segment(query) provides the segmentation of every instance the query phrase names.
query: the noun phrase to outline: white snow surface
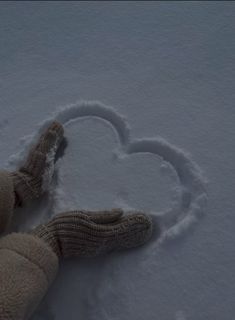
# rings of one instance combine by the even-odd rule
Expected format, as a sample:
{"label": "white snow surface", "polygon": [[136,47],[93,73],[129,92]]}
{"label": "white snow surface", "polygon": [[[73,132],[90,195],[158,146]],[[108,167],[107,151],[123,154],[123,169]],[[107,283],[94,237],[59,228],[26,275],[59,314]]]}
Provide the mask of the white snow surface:
{"label": "white snow surface", "polygon": [[[78,208],[95,210],[120,207],[126,210],[140,210],[151,214],[155,225],[160,225],[162,232],[159,238],[155,233],[149,243],[138,249],[116,253],[96,259],[73,259],[63,262],[58,277],[31,320],[63,320],[67,319],[106,320],[197,320],[204,319],[233,320],[235,315],[234,248],[235,205],[234,134],[235,39],[235,3],[226,2],[1,2],[0,7],[0,92],[1,112],[0,127],[1,167],[11,170],[17,168],[24,160],[30,147],[34,144],[41,132],[55,119],[64,124],[67,145],[56,164],[54,177],[46,195],[26,208],[16,211],[11,230],[24,231],[48,220],[59,212]],[[45,189],[51,177],[51,170],[45,178]],[[47,160],[54,158],[53,152]]]}
{"label": "white snow surface", "polygon": [[[140,210],[151,213],[158,218],[156,223],[160,225],[162,235],[160,241],[165,238],[173,237],[189,227],[204,211],[207,198],[204,183],[204,179],[197,165],[182,151],[161,138],[130,140],[130,130],[126,121],[113,109],[98,102],[81,102],[61,109],[41,124],[39,130],[25,141],[25,147],[17,154],[11,156],[8,163],[8,168],[20,166],[28,152],[29,147],[35,143],[40,132],[52,121],[56,120],[63,124],[68,145],[66,153],[57,163],[57,183],[50,188],[50,196],[48,210],[49,215],[68,210],[74,210],[78,207],[92,210],[119,207],[129,210]],[[45,173],[44,178],[43,189],[47,190],[50,185],[54,169],[53,162],[56,150],[52,149],[48,156],[48,164],[49,168]],[[23,218],[27,221],[27,214]]]}

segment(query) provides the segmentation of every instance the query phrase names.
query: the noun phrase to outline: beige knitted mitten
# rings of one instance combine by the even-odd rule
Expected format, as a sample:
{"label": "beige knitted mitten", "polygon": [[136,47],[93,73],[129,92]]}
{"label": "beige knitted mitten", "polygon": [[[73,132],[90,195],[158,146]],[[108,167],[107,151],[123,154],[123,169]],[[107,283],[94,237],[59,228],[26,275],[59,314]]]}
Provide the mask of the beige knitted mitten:
{"label": "beige knitted mitten", "polygon": [[48,289],[56,276],[59,265],[59,258],[75,256],[88,256],[92,257],[109,252],[113,250],[135,247],[141,245],[150,238],[152,229],[152,224],[149,217],[141,213],[133,213],[124,217],[121,210],[112,210],[95,213],[80,211],[63,214],[56,217],[44,226],[39,226],[30,234],[13,233],[0,239],[0,320],[28,320],[45,295]]}
{"label": "beige knitted mitten", "polygon": [[85,257],[92,257],[107,253],[114,250],[136,247],[142,245],[150,238],[152,231],[152,222],[150,217],[142,213],[133,213],[123,216],[123,211],[119,209],[114,209],[110,211],[89,212],[91,211],[74,211],[58,215],[48,223],[40,226],[32,231],[32,235],[39,237],[47,243],[59,257],[70,257],[74,256]]}
{"label": "beige knitted mitten", "polygon": [[59,122],[54,121],[46,130],[41,136],[36,146],[34,146],[30,152],[28,157],[24,165],[17,171],[11,173],[11,177],[13,178],[13,182],[15,194],[15,206],[20,206],[24,204],[29,200],[39,197],[46,189],[50,182],[53,174],[54,168],[55,156],[58,149],[63,138],[63,134],[64,132],[63,127]]}

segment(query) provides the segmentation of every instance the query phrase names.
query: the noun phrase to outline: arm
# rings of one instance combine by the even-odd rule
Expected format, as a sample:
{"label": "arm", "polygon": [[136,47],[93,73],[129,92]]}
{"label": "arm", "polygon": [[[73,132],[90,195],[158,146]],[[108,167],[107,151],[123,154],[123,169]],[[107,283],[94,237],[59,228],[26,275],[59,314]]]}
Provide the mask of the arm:
{"label": "arm", "polygon": [[31,149],[24,165],[14,172],[0,171],[0,234],[8,228],[12,218],[14,208],[26,205],[31,200],[40,197],[46,190],[47,185],[50,183],[54,170],[55,155],[63,138],[63,128],[61,124],[57,122],[53,122],[40,137],[37,144]]}
{"label": "arm", "polygon": [[113,210],[110,212],[90,212],[82,211],[70,212],[59,215],[44,225],[39,226],[29,234],[18,234],[14,233],[4,237],[0,241],[0,320],[28,320],[43,298],[51,284],[56,276],[60,260],[69,257],[77,256],[80,257],[95,257],[99,255],[103,255],[115,250],[128,249],[142,245],[150,238],[152,230],[152,223],[150,217],[141,213],[133,213],[123,216],[121,210]]}

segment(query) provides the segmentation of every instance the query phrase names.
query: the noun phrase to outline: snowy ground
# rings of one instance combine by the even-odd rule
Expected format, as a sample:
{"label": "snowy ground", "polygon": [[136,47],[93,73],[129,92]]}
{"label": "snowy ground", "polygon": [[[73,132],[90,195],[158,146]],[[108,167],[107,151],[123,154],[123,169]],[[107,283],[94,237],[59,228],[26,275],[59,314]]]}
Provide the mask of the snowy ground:
{"label": "snowy ground", "polygon": [[[142,248],[94,260],[73,259],[62,264],[58,278],[32,320],[84,319],[89,320],[206,320],[233,320],[235,312],[234,249],[235,204],[233,191],[235,187],[234,154],[235,114],[233,110],[235,77],[235,4],[231,2],[98,2],[9,2],[0,2],[0,96],[1,110],[0,127],[1,167],[13,167],[18,165],[29,143],[48,122],[55,118],[64,123],[68,145],[57,165],[57,183],[50,195],[26,210],[17,212],[12,230],[25,230],[49,218],[61,210],[75,208],[99,209],[116,207],[145,210],[153,215],[155,223],[160,224],[162,231],[160,238],[154,237],[150,243]],[[80,100],[93,101],[86,104]]]}

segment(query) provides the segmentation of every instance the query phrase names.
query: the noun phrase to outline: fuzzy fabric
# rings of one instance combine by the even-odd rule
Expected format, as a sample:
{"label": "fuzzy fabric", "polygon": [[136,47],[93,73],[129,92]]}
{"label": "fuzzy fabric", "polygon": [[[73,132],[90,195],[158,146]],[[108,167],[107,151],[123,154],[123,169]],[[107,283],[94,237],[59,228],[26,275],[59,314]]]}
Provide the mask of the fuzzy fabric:
{"label": "fuzzy fabric", "polygon": [[14,233],[0,239],[0,320],[27,320],[41,301],[55,277],[58,269],[58,259],[56,255],[45,242],[34,236],[26,234],[18,234]]}
{"label": "fuzzy fabric", "polygon": [[4,171],[0,171],[0,234],[9,226],[13,213],[15,198],[14,190],[13,181],[10,174]]}

